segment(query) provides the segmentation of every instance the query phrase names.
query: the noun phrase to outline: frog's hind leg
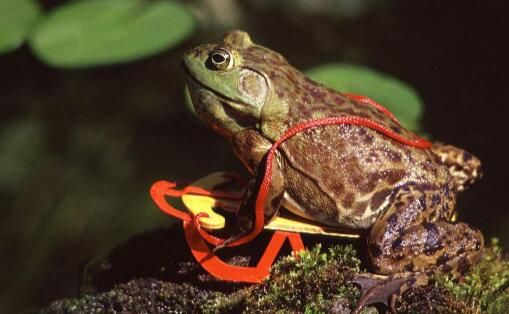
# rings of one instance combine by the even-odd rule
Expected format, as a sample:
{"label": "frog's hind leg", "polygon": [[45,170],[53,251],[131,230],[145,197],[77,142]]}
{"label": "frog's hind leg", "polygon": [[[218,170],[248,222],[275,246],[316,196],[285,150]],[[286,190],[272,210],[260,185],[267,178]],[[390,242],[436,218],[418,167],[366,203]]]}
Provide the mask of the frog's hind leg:
{"label": "frog's hind leg", "polygon": [[430,149],[434,154],[438,156],[441,162],[448,167],[450,172],[454,179],[457,190],[462,191],[472,184],[482,176],[481,164],[480,160],[468,152],[464,150],[451,145],[435,142]]}
{"label": "frog's hind leg", "polygon": [[367,281],[367,285],[363,285],[364,281],[355,278],[353,282],[358,283],[363,289],[363,296],[357,305],[359,309],[364,306],[375,303],[384,303],[393,308],[396,297],[412,286],[428,284],[429,276],[437,272],[450,272],[465,274],[480,259],[483,245],[483,238],[480,232],[467,224],[461,223],[454,224],[444,221],[437,221],[433,223],[425,223],[409,228],[392,242],[391,246],[392,252],[385,250],[381,252],[376,249],[372,262],[380,273],[392,274],[387,279],[374,283]]}
{"label": "frog's hind leg", "polygon": [[480,231],[464,223],[453,223],[445,221],[436,221],[434,222],[425,222],[411,227],[401,232],[394,240],[382,241],[381,247],[370,250],[372,262],[379,273],[388,274],[422,271],[432,268],[438,268],[445,271],[457,271],[464,274],[479,259],[481,250],[483,246],[483,237]]}
{"label": "frog's hind leg", "polygon": [[399,294],[412,285],[425,285],[429,274],[439,271],[449,272],[454,271],[464,273],[480,258],[483,242],[482,234],[476,229],[464,223],[452,223],[447,220],[454,206],[452,198],[448,198],[444,189],[433,189],[426,185],[413,184],[399,189],[389,207],[371,228],[368,238],[368,250],[371,262],[376,273],[389,275],[388,279],[380,282],[364,293],[359,303],[359,307],[377,302],[383,297]]}

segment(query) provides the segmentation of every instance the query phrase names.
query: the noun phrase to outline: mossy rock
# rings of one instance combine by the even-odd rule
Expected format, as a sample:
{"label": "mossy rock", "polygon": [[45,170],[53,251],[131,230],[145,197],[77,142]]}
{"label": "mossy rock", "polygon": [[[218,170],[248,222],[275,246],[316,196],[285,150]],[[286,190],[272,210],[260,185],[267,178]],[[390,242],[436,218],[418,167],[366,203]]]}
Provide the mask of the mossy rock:
{"label": "mossy rock", "polygon": [[[180,227],[161,229],[132,238],[124,244],[93,260],[86,269],[84,283],[80,297],[55,301],[45,308],[42,313],[258,313],[350,313],[360,297],[360,289],[348,281],[353,275],[362,271],[362,264],[351,244],[317,244],[310,251],[302,252],[298,257],[291,254],[282,258],[272,267],[270,277],[259,285],[236,284],[217,281],[201,269],[194,261],[188,250]],[[509,313],[509,263],[495,241],[484,253],[483,259],[467,276],[460,278],[444,275],[435,277],[432,284],[422,287],[412,287],[396,300],[396,313]],[[234,264],[247,265],[258,258],[248,254],[259,250],[263,242],[268,240],[268,234],[243,249],[223,254],[223,258]],[[384,313],[384,308],[368,307],[362,313]]]}

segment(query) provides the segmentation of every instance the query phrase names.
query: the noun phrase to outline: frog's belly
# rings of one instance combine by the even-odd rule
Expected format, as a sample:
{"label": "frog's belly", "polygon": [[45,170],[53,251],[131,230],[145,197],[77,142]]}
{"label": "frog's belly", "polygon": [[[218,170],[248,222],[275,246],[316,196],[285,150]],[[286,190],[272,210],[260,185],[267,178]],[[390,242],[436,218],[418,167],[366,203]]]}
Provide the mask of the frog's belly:
{"label": "frog's belly", "polygon": [[285,192],[284,197],[283,206],[291,212],[303,218],[313,221],[319,222],[330,226],[353,230],[364,230],[369,228],[376,220],[380,213],[389,205],[389,196],[387,199],[379,208],[372,210],[365,210],[362,215],[355,215],[348,211],[338,208],[334,209],[334,215],[328,214],[321,215],[319,214],[312,215],[305,207],[301,205],[295,200],[291,196],[288,192]]}

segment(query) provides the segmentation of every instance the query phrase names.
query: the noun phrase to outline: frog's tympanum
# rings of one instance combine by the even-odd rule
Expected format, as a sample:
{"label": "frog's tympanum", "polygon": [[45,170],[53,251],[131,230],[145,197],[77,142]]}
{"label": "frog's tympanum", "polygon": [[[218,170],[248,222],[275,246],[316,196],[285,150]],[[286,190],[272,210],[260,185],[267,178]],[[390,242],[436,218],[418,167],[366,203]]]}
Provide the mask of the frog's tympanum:
{"label": "frog's tympanum", "polygon": [[[400,286],[415,284],[419,277],[414,274],[428,274],[440,271],[465,273],[480,257],[483,246],[483,237],[480,231],[464,223],[450,222],[455,210],[456,194],[481,177],[480,161],[468,152],[453,146],[436,142],[428,149],[411,147],[368,127],[342,124],[321,126],[300,132],[280,145],[273,161],[272,177],[265,207],[265,223],[283,209],[313,221],[340,228],[365,232],[369,256],[373,272],[387,275],[391,278],[407,278]],[[231,238],[237,238],[249,232],[253,226],[253,208],[265,166],[265,158],[268,151],[286,130],[302,122],[326,117],[353,116],[367,118],[406,138],[412,138],[412,134],[375,107],[363,104],[311,80],[292,66],[278,53],[253,43],[246,32],[233,31],[225,35],[221,43],[201,45],[187,52],[182,59],[188,78],[188,85],[195,111],[205,124],[227,139],[234,152],[253,176],[237,214],[237,232]],[[371,303],[381,296],[373,291],[376,286],[365,293],[361,304]]]}

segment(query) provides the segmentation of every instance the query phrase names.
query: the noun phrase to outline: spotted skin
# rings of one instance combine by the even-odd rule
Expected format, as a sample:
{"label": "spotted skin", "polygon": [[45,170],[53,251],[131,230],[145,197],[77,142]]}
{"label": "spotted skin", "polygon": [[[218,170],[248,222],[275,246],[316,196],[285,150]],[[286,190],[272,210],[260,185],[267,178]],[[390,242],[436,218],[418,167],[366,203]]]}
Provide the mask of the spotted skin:
{"label": "spotted skin", "polygon": [[[454,208],[454,198],[445,196],[446,190],[442,188],[437,190],[432,187],[423,187],[411,185],[408,190],[402,189],[395,195],[395,201],[373,226],[370,231],[368,238],[369,252],[374,269],[381,274],[389,274],[408,272],[418,272],[437,267],[441,269],[449,271],[453,270],[462,273],[469,269],[471,265],[475,263],[483,244],[483,238],[480,231],[464,223],[457,223],[449,222]],[[433,203],[433,199],[437,195],[446,201],[440,203]],[[464,257],[469,263],[459,263]],[[447,210],[443,204],[447,204]]]}
{"label": "spotted skin", "polygon": [[[429,274],[437,272],[466,272],[478,260],[483,247],[483,238],[480,232],[466,224],[450,222],[456,203],[456,195],[481,176],[479,159],[454,146],[436,143],[429,149],[419,149],[402,144],[369,128],[351,125],[335,125],[309,129],[293,136],[280,145],[273,163],[273,170],[265,214],[266,222],[284,208],[312,221],[360,232],[367,235],[368,253],[373,272],[388,275],[390,279],[366,292],[360,302],[359,307],[386,296],[381,290],[396,294],[413,285],[426,283]],[[272,145],[287,130],[305,121],[330,117],[351,116],[366,118],[380,124],[405,138],[411,138],[411,133],[372,106],[361,103],[311,80],[291,65],[278,53],[253,43],[246,32],[234,31],[227,34],[220,43],[203,45],[189,51],[184,55],[183,64],[188,76],[189,88],[195,110],[205,124],[225,138],[252,176],[247,192],[237,213],[237,230],[230,239],[235,239],[250,231],[252,225],[254,205],[265,166],[265,156]],[[217,65],[212,56],[219,52],[228,54],[230,63]]]}
{"label": "spotted skin", "polygon": [[455,181],[455,186],[458,191],[463,191],[476,181],[482,177],[481,163],[480,160],[468,152],[464,150],[451,145],[444,144],[436,142],[431,148],[431,151],[440,158],[441,163],[447,166]]}

